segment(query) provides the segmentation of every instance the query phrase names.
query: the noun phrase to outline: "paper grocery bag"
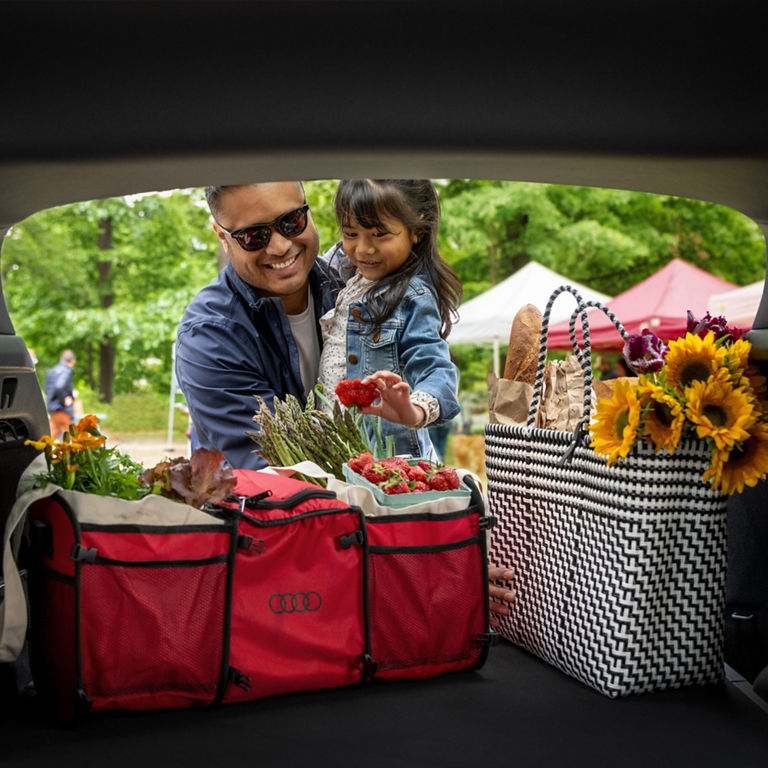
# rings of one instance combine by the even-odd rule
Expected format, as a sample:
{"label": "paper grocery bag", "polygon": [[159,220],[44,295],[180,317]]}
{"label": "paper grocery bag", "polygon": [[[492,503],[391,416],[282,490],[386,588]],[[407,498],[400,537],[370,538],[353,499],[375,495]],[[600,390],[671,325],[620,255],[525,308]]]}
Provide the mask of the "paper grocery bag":
{"label": "paper grocery bag", "polygon": [[494,373],[489,373],[487,378],[489,402],[489,423],[494,423],[524,426],[527,422],[533,390],[532,386],[526,383],[497,377]]}

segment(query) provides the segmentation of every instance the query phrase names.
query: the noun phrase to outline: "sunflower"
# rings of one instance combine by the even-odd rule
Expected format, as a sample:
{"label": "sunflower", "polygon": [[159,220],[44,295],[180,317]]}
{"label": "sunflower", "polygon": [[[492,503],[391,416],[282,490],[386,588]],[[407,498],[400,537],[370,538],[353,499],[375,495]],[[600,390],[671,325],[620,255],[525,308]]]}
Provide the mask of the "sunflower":
{"label": "sunflower", "polygon": [[739,339],[726,347],[726,358],[728,366],[733,370],[736,369],[743,372],[747,366],[752,345],[747,340]]}
{"label": "sunflower", "polygon": [[703,338],[688,332],[685,337],[671,341],[665,360],[664,376],[666,382],[669,386],[682,392],[686,387],[697,381],[705,381],[721,367],[725,364],[726,351],[724,347],[715,345],[714,335],[711,331]]}
{"label": "sunflower", "polygon": [[756,399],[765,401],[768,390],[766,386],[766,377],[761,374],[759,368],[754,365],[747,365],[743,370],[742,385],[744,385],[744,379],[746,379],[746,384],[753,394]]}
{"label": "sunflower", "polygon": [[728,450],[737,443],[747,439],[749,428],[756,422],[758,414],[754,407],[748,392],[740,388],[735,388],[728,382],[712,379],[708,381],[695,381],[686,389],[687,403],[685,412],[688,419],[693,423],[700,438],[711,438],[719,450]]}
{"label": "sunflower", "polygon": [[636,440],[639,426],[641,409],[636,390],[629,382],[620,379],[616,382],[612,398],[599,400],[594,422],[589,427],[592,437],[591,447],[598,453],[608,456],[608,466],[620,457],[626,457]]}
{"label": "sunflower", "polygon": [[648,379],[642,377],[638,386],[638,395],[645,414],[643,437],[654,444],[656,451],[665,449],[671,454],[679,443],[685,421],[685,416],[682,403],[662,387]]}
{"label": "sunflower", "polygon": [[741,493],[745,486],[755,486],[757,482],[765,478],[768,471],[768,424],[760,422],[753,426],[746,441],[728,451],[715,451],[711,466],[702,476],[704,481],[712,480],[712,488],[728,495],[735,492]]}

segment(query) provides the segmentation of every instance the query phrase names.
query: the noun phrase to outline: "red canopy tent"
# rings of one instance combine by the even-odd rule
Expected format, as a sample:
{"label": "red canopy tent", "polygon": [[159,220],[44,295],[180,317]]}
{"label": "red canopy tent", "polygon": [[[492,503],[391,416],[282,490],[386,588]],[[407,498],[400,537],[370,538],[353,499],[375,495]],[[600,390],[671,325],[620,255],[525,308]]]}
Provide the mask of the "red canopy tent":
{"label": "red canopy tent", "polygon": [[[674,259],[653,275],[605,304],[618,318],[630,334],[640,333],[646,327],[664,340],[674,339],[685,333],[688,309],[699,319],[708,311],[710,295],[734,289],[736,285],[716,277],[680,259]],[[620,334],[604,313],[594,309],[588,313],[591,348],[606,352],[620,352],[623,346]],[[554,350],[570,350],[569,324],[567,319],[549,327],[548,348]],[[559,297],[556,301],[565,303],[570,299],[575,308],[573,297]],[[577,338],[581,341],[580,324],[577,320]]]}

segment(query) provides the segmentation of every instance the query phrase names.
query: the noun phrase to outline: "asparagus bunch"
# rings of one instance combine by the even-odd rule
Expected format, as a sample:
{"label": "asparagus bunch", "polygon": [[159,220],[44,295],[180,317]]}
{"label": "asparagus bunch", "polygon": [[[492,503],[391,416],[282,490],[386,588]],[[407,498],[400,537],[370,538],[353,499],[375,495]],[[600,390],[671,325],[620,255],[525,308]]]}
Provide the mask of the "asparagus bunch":
{"label": "asparagus bunch", "polygon": [[[256,396],[258,408],[253,418],[259,428],[258,432],[247,433],[259,446],[254,452],[273,466],[289,466],[305,460],[312,461],[337,478],[343,479],[343,465],[352,457],[368,449],[351,413],[334,400],[332,416],[316,407],[315,393],[311,391],[304,410],[295,396],[288,394],[283,402],[277,397],[273,398],[274,414],[261,396]],[[311,478],[304,479],[317,482]]]}

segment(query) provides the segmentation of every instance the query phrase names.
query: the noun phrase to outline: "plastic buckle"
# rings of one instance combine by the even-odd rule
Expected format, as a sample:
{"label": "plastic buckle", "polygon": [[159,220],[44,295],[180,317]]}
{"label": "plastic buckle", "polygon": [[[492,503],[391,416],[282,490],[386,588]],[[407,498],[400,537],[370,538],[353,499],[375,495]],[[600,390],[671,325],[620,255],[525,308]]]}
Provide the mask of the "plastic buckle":
{"label": "plastic buckle", "polygon": [[339,537],[340,544],[343,550],[356,545],[358,546],[364,544],[364,538],[362,530],[358,529],[348,534],[344,534]]}
{"label": "plastic buckle", "polygon": [[267,549],[264,539],[259,539],[251,535],[243,534],[237,537],[237,547],[249,553],[254,553],[261,556]]}
{"label": "plastic buckle", "polygon": [[495,525],[497,521],[496,516],[492,515],[485,515],[479,519],[478,525],[481,530],[488,530],[492,529]]}
{"label": "plastic buckle", "polygon": [[98,555],[98,550],[95,548],[85,548],[79,543],[75,543],[71,551],[70,555],[74,562],[79,562],[94,563]]}

